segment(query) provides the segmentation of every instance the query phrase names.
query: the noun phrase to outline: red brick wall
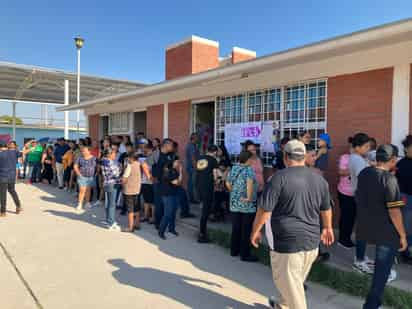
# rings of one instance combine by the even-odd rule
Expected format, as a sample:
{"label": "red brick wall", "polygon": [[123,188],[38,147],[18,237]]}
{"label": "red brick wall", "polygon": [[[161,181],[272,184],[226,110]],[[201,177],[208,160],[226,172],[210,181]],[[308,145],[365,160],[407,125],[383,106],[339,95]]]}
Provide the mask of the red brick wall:
{"label": "red brick wall", "polygon": [[256,57],[249,54],[242,53],[234,51],[232,51],[232,64],[238,63],[244,61],[252,59],[255,59]]}
{"label": "red brick wall", "polygon": [[146,115],[146,129],[147,137],[150,139],[159,138],[161,141],[163,138],[163,105],[157,105],[155,106],[151,106],[147,108]]}
{"label": "red brick wall", "polygon": [[169,110],[169,125],[168,130],[169,136],[179,144],[179,154],[180,158],[184,159],[185,157],[184,155],[185,147],[189,140],[190,128],[190,121],[191,101],[184,101],[182,102],[169,103],[168,112]]}
{"label": "red brick wall", "polygon": [[333,146],[330,157],[329,164],[329,171],[327,175],[333,193],[336,189],[337,175],[337,162],[340,155],[348,151],[348,147],[347,138],[358,132],[364,132],[376,138],[379,143],[391,142],[391,120],[392,98],[393,76],[393,68],[382,69],[328,78],[328,99],[327,130],[331,137]]}
{"label": "red brick wall", "polygon": [[100,115],[96,114],[98,115],[89,115],[88,118],[88,134],[91,139],[94,140],[98,141],[99,139],[99,131]]}
{"label": "red brick wall", "polygon": [[165,59],[166,67],[165,71],[166,75],[166,80],[168,80],[192,74],[192,45],[190,42],[183,45],[177,46],[177,47],[166,50],[166,61]]}
{"label": "red brick wall", "polygon": [[219,51],[218,47],[194,41],[192,41],[167,50],[166,53],[166,80],[168,80],[212,69],[218,67],[219,63]]}
{"label": "red brick wall", "polygon": [[208,70],[216,68],[219,66],[219,47],[210,45],[197,42],[192,42],[192,73],[197,73]]}

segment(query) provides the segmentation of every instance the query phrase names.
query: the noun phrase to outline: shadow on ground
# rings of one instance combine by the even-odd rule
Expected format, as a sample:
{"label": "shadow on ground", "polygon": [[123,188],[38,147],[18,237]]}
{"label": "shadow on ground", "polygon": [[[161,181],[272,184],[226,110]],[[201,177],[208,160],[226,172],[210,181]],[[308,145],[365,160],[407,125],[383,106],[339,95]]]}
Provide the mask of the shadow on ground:
{"label": "shadow on ground", "polygon": [[150,293],[162,295],[174,300],[191,308],[234,308],[238,309],[259,308],[269,308],[260,304],[250,305],[246,304],[220,294],[203,286],[208,286],[214,288],[220,288],[222,287],[210,281],[201,280],[196,278],[179,275],[175,273],[163,271],[157,269],[144,267],[135,267],[129,264],[123,259],[112,259],[107,261],[112,265],[117,268],[112,274],[119,283],[143,290]]}

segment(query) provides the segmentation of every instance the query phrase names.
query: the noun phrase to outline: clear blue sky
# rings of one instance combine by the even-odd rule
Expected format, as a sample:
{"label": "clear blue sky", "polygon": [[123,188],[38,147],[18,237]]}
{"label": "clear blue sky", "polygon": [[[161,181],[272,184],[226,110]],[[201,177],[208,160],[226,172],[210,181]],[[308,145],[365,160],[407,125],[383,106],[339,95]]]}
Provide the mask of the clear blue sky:
{"label": "clear blue sky", "polygon": [[[75,71],[76,59],[73,38],[78,33],[86,39],[82,53],[82,72],[90,74],[150,83],[162,80],[164,76],[164,51],[166,46],[194,34],[220,42],[220,56],[227,55],[233,46],[237,46],[255,50],[259,56],[374,26],[410,17],[412,16],[412,0],[386,1],[382,0],[310,1],[254,1],[232,0],[220,1],[215,0],[201,1],[103,1],[1,1],[0,6],[0,27],[2,35],[0,42],[0,60]],[[37,113],[39,108],[31,107],[17,110],[20,115],[26,112]]]}

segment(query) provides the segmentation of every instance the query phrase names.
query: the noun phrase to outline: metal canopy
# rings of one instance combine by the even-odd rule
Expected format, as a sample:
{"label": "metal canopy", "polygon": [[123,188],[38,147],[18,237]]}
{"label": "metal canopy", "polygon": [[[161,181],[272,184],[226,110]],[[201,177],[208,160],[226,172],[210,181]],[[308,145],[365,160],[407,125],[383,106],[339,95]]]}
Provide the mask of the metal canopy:
{"label": "metal canopy", "polygon": [[[18,64],[0,61],[0,100],[21,101],[37,103],[45,103],[64,104],[64,81],[69,79],[69,102],[72,103],[76,102],[76,74],[64,71],[32,66]],[[80,102],[98,98],[127,92],[141,88],[146,85],[142,83],[85,75],[81,75],[81,86],[80,93],[81,95]]]}

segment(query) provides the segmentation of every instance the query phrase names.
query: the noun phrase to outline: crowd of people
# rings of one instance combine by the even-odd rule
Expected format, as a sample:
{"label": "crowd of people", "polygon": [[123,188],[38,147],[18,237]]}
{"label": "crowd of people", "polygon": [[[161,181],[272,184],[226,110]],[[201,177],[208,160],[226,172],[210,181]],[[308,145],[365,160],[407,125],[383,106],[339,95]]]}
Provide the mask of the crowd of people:
{"label": "crowd of people", "polygon": [[[23,210],[14,187],[17,178],[25,178],[28,184],[39,182],[51,184],[55,181],[60,189],[72,192],[78,196],[76,210],[80,213],[93,207],[105,206],[104,223],[110,231],[137,232],[143,223],[153,224],[157,228],[159,237],[165,240],[168,234],[179,235],[176,229],[176,218],[179,208],[181,218],[193,218],[190,205],[202,203],[198,243],[208,243],[207,221],[225,221],[230,214],[232,227],[230,254],[246,262],[257,261],[250,248],[259,246],[263,225],[266,230],[266,238],[271,251],[273,278],[281,296],[277,301],[271,300],[272,308],[306,309],[304,283],[315,259],[325,260],[330,258],[326,248],[335,242],[332,220],[333,198],[325,174],[330,165],[329,157],[333,142],[327,133],[320,134],[315,148],[309,131],[304,131],[293,139],[283,138],[274,157],[271,177],[265,177],[263,162],[259,155],[259,146],[252,141],[243,142],[242,151],[234,162],[224,145],[210,145],[204,154],[200,154],[198,134],[192,134],[184,150],[184,158],[179,158],[179,143],[169,138],[148,140],[143,133],[138,133],[133,143],[128,136],[106,136],[100,143],[87,138],[69,142],[61,138],[51,145],[41,145],[35,141],[29,141],[20,151],[15,143],[0,144],[0,177],[1,217],[6,215],[6,190],[12,195],[18,213]],[[398,147],[391,145],[377,145],[376,140],[363,133],[358,133],[348,139],[348,151],[339,157],[337,196],[340,212],[338,245],[346,249],[355,249],[353,269],[374,276],[364,309],[379,308],[386,283],[396,279],[397,273],[391,268],[399,250],[404,263],[412,264],[412,254],[408,244],[412,244],[412,136],[407,136],[403,142],[405,154],[400,160]],[[121,227],[117,222],[116,208],[129,219],[127,226]],[[375,260],[368,258],[366,251],[367,245],[376,246]]]}

